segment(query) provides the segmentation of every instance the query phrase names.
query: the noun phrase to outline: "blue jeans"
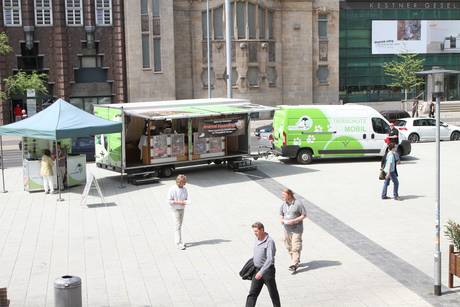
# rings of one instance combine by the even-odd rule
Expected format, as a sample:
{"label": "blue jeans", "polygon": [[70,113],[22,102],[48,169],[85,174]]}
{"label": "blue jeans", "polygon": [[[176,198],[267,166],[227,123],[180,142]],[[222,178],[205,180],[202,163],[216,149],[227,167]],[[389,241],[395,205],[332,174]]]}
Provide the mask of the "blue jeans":
{"label": "blue jeans", "polygon": [[394,197],[398,197],[399,196],[398,193],[399,183],[398,178],[395,172],[390,172],[390,178],[384,180],[383,190],[382,191],[382,198],[386,197],[387,193],[387,189],[391,179],[394,185],[393,190],[393,195]]}

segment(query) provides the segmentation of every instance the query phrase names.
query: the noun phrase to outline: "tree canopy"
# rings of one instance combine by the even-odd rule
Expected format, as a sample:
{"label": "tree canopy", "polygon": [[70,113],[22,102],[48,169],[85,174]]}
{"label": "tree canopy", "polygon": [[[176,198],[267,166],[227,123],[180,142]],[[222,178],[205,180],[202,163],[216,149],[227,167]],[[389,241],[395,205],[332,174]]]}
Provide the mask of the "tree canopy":
{"label": "tree canopy", "polygon": [[391,78],[391,82],[389,85],[392,87],[399,88],[404,90],[406,94],[409,89],[414,88],[425,83],[422,77],[416,75],[416,72],[423,70],[424,59],[419,58],[417,54],[399,54],[397,60],[389,62],[384,64],[384,70],[385,74]]}

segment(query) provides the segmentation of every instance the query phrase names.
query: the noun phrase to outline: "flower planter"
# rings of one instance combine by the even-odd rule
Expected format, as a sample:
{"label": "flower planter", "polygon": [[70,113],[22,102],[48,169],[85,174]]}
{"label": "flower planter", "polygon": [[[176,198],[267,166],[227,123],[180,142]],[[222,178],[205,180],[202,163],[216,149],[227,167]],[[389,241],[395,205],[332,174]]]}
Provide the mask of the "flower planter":
{"label": "flower planter", "polygon": [[449,288],[453,288],[453,277],[454,275],[458,277],[460,277],[460,252],[454,252],[454,247],[453,245],[449,245],[449,275],[448,286]]}

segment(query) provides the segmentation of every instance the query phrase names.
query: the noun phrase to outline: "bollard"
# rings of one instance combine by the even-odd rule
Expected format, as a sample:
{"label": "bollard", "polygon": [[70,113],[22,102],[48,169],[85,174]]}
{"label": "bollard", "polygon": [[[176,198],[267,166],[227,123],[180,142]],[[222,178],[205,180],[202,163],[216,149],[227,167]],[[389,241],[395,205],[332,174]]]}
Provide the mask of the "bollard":
{"label": "bollard", "polygon": [[10,302],[7,297],[7,288],[0,288],[0,307],[8,307]]}
{"label": "bollard", "polygon": [[66,275],[58,278],[54,281],[55,307],[82,307],[81,283],[81,279],[76,276]]}

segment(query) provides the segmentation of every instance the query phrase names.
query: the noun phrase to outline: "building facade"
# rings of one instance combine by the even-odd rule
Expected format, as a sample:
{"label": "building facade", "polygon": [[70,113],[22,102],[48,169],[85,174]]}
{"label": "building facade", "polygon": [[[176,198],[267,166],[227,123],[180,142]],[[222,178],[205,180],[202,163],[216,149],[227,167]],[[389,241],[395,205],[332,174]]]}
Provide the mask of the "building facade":
{"label": "building facade", "polygon": [[[232,28],[232,81],[234,97],[247,98],[256,103],[268,105],[287,104],[338,103],[338,68],[339,0],[242,0],[231,2]],[[209,0],[211,84],[208,84],[207,49],[206,0],[137,0],[125,2],[126,67],[128,101],[145,101],[163,99],[207,98],[209,85],[214,97],[226,97],[226,63],[225,32],[226,26],[224,0]]]}
{"label": "building facade", "polygon": [[[414,53],[424,60],[425,69],[430,69],[434,66],[440,66],[446,69],[460,70],[460,1],[456,0],[448,1],[372,1],[346,0],[340,2],[340,97],[346,102],[396,101],[404,98],[404,93],[400,90],[387,86],[392,82],[385,76],[383,65],[396,59],[398,54],[407,53]],[[443,100],[460,100],[460,80],[458,76],[454,75],[445,78],[445,84]],[[424,99],[432,100],[431,86],[411,90],[409,97],[419,96]],[[430,79],[427,85],[431,85]]]}
{"label": "building facade", "polygon": [[[47,74],[47,83],[50,97],[38,97],[38,111],[43,98],[64,98],[79,107],[91,112],[93,103],[126,102],[126,91],[124,47],[123,0],[1,0],[0,32],[5,32],[14,51],[0,59],[0,77],[3,79],[19,71],[38,71]],[[0,123],[12,122],[12,109],[17,103],[27,110],[26,97],[18,96],[2,103]]]}

